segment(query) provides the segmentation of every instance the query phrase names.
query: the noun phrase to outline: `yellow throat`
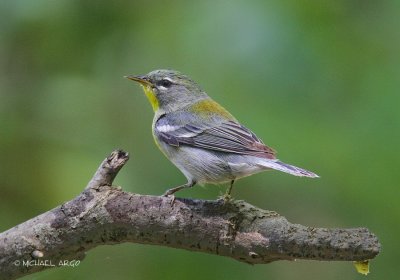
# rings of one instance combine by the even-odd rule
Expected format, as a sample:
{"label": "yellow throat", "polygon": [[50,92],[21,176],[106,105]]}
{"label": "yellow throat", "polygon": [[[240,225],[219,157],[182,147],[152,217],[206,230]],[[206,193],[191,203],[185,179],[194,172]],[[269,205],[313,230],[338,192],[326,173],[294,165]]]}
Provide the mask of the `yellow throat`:
{"label": "yellow throat", "polygon": [[144,91],[152,107],[154,112],[156,112],[159,108],[159,104],[158,100],[151,87],[147,85],[142,85]]}

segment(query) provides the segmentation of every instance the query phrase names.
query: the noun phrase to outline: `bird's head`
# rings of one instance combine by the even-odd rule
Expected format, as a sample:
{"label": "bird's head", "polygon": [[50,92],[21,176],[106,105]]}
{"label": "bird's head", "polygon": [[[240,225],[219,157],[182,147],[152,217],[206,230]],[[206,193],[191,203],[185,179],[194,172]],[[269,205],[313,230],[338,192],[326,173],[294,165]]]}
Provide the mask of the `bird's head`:
{"label": "bird's head", "polygon": [[207,94],[199,87],[199,85],[187,76],[177,71],[171,70],[156,70],[144,75],[139,76],[131,75],[125,77],[129,79],[140,83],[144,90],[144,91],[152,106],[154,111],[158,111],[160,109],[164,111],[173,111],[191,104],[199,100],[206,98]]}

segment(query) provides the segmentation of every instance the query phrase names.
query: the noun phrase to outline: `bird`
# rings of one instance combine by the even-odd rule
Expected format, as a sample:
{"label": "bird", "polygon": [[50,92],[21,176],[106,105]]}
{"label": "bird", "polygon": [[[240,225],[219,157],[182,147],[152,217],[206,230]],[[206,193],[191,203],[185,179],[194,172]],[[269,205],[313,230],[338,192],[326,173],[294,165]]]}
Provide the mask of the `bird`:
{"label": "bird", "polygon": [[276,170],[300,177],[318,178],[318,175],[310,171],[283,162],[277,159],[275,150],[265,145],[259,137],[249,129],[240,123],[233,115],[211,98],[196,82],[186,75],[174,70],[159,69],[144,75],[129,75],[124,77],[140,84],[152,107],[154,114],[152,125],[153,136],[156,144],[162,152],[183,174],[187,178],[187,183],[168,189],[163,196],[169,196],[185,188],[190,188],[196,185],[229,183],[225,196],[230,197],[234,182],[238,179],[267,170]]}

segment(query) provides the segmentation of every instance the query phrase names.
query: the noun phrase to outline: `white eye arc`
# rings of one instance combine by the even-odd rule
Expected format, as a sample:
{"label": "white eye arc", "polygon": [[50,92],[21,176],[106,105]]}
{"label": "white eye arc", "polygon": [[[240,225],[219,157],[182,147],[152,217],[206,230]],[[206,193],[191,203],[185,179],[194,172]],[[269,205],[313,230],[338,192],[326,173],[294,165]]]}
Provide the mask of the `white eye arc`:
{"label": "white eye arc", "polygon": [[163,80],[166,80],[172,83],[174,82],[171,78],[167,77],[163,78]]}
{"label": "white eye arc", "polygon": [[163,78],[156,84],[158,84],[158,88],[161,90],[166,90],[168,88],[174,83],[173,80],[167,77]]}

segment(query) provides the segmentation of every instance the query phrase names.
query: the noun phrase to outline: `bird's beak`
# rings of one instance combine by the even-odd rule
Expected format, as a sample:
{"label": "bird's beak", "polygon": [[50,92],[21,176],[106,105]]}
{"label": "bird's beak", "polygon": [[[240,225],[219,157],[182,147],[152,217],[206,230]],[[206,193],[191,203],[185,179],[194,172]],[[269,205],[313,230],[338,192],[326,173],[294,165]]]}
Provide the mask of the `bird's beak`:
{"label": "bird's beak", "polygon": [[139,76],[129,75],[127,76],[123,76],[126,78],[134,81],[139,83],[144,86],[151,86],[152,84],[148,79],[146,76]]}

